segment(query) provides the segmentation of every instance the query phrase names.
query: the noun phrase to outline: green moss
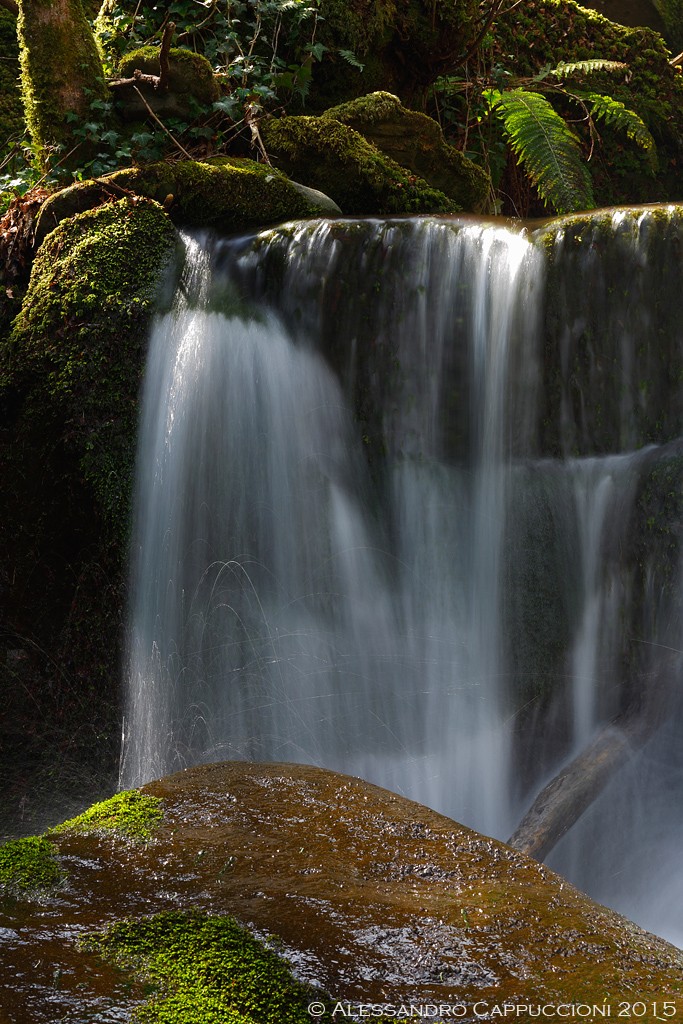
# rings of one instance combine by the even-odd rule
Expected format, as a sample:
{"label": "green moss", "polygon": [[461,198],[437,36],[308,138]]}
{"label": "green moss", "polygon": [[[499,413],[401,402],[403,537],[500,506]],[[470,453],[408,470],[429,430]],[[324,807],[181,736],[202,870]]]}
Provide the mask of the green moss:
{"label": "green moss", "polygon": [[488,175],[461,152],[446,142],[438,123],[423,113],[406,108],[395,95],[380,91],[356,99],[326,110],[323,115],[348,125],[401,167],[408,169],[454,201],[461,209],[470,212],[490,212],[489,199],[492,189]]}
{"label": "green moss", "polygon": [[328,116],[318,117],[303,116],[274,119],[263,127],[264,140],[269,151],[293,178],[330,195],[346,214],[445,213],[460,212],[460,205],[422,179],[383,154],[355,130]]}
{"label": "green moss", "polygon": [[43,152],[44,160],[56,150],[63,152],[62,166],[81,163],[84,155],[81,142],[72,134],[72,124],[66,115],[74,113],[85,116],[94,97],[106,101],[108,97],[100,57],[80,0],[32,0],[31,4],[22,4],[17,26],[20,49],[22,87],[27,123],[33,140]]}
{"label": "green moss", "polygon": [[[199,104],[208,105],[218,98],[218,90],[209,61],[201,55],[183,48],[171,48],[169,55],[169,90],[175,93],[190,94]],[[159,59],[160,47],[148,46],[130,52],[123,57],[120,63],[119,72],[122,77],[131,77],[136,69],[144,73],[158,75],[160,71]]]}
{"label": "green moss", "polygon": [[[252,1024],[308,1024],[307,1004],[313,999],[320,1001],[320,993],[296,980],[287,964],[274,952],[266,947],[229,916],[211,916],[197,912],[165,912],[144,920],[117,923],[105,931],[86,940],[85,947],[130,970],[160,990],[150,1001],[135,1011],[134,1020],[148,1024]],[[329,1012],[329,1001],[322,997]]]}
{"label": "green moss", "polygon": [[24,397],[22,417],[30,431],[50,430],[50,445],[56,433],[76,456],[86,483],[91,487],[99,514],[120,542],[126,541],[137,418],[137,403],[147,328],[153,309],[156,288],[177,244],[174,228],[158,204],[128,197],[66,220],[47,236],[36,256],[27,293],[9,339],[0,349],[0,372]]}
{"label": "green moss", "polygon": [[179,225],[210,227],[226,233],[234,233],[293,219],[324,214],[325,210],[318,207],[296,189],[284,174],[267,165],[244,159],[218,158],[207,162],[187,161],[172,164],[158,163],[142,168],[116,172],[109,180],[148,197],[164,202],[171,217]]}
{"label": "green moss", "polygon": [[158,798],[149,796],[134,790],[121,792],[106,800],[95,804],[80,815],[66,821],[50,830],[52,834],[72,831],[86,834],[96,832],[115,832],[137,840],[149,840],[163,818],[163,802]]}
{"label": "green moss", "polygon": [[54,847],[47,838],[40,836],[33,836],[9,841],[0,847],[0,885],[12,892],[22,892],[47,889],[58,883],[63,874],[56,857]]}
{"label": "green moss", "polygon": [[0,9],[0,152],[6,149],[11,136],[20,136],[24,126],[23,108],[19,86],[19,53],[17,39],[16,19],[6,11]]}

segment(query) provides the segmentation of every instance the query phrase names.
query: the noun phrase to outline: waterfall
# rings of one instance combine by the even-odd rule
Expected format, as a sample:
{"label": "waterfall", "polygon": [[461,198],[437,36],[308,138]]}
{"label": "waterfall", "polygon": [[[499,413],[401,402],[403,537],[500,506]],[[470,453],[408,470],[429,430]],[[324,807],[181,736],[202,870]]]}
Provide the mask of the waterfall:
{"label": "waterfall", "polygon": [[[506,839],[538,788],[605,723],[632,705],[642,678],[681,675],[675,652],[664,664],[656,652],[681,648],[676,612],[680,584],[671,487],[680,491],[680,404],[673,357],[663,368],[650,340],[663,338],[680,362],[683,340],[666,303],[647,301],[654,267],[668,289],[677,270],[661,262],[660,250],[681,233],[673,215],[633,212],[580,228],[571,220],[529,231],[447,217],[289,224],[248,238],[186,241],[186,264],[173,309],[157,319],[150,342],[139,447],[122,785],[135,785],[193,763],[226,759],[302,761],[357,774],[414,798],[487,833]],[[558,847],[558,866],[586,884],[586,845]]]}

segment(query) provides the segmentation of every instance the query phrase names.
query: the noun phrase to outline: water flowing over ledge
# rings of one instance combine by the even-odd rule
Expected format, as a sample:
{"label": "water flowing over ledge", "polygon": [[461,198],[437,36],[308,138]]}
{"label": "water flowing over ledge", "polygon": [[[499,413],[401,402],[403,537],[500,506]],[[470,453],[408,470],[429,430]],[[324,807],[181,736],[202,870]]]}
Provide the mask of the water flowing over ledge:
{"label": "water flowing over ledge", "polygon": [[[485,832],[505,839],[539,786],[604,723],[644,701],[651,692],[670,688],[669,723],[556,851],[557,866],[604,899],[615,854],[601,829],[600,847],[589,831],[601,816],[613,815],[612,836],[629,829],[629,884],[609,900],[650,926],[673,934],[682,922],[653,923],[634,901],[650,899],[638,868],[642,837],[674,850],[683,822],[666,821],[683,773],[675,737],[681,707],[671,681],[680,681],[680,508],[683,336],[677,300],[682,286],[680,210],[613,211],[552,222],[531,232],[463,219],[338,220],[287,225],[251,238],[187,243],[187,261],[173,309],[156,323],[151,343],[140,438],[122,783],[133,786],[191,763],[229,759],[311,762],[361,776],[405,794]],[[676,874],[658,892],[681,891],[683,876]]]}

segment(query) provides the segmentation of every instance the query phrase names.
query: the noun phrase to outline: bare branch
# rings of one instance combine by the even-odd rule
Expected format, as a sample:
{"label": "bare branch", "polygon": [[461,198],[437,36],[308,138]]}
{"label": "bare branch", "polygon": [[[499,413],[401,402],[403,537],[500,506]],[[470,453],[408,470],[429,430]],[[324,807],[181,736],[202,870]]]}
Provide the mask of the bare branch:
{"label": "bare branch", "polygon": [[159,57],[160,71],[158,87],[164,91],[168,89],[170,75],[169,54],[172,38],[174,34],[176,26],[174,22],[168,22],[165,27],[162,39]]}

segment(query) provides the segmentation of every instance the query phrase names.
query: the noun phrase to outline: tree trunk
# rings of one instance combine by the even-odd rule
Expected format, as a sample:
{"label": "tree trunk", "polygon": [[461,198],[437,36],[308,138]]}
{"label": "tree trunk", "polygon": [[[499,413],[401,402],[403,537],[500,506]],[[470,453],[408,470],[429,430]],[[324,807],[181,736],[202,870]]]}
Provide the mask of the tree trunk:
{"label": "tree trunk", "polygon": [[657,730],[662,721],[666,686],[654,687],[643,708],[636,713],[624,714],[604,728],[580,755],[563,768],[539,794],[514,833],[508,841],[509,845],[538,860],[543,859],[599,795],[614,775]]}
{"label": "tree trunk", "polygon": [[74,113],[81,119],[87,119],[93,99],[109,100],[101,61],[93,35],[79,0],[20,0],[18,31],[22,77],[22,91],[28,127],[45,165],[51,164],[67,168],[83,163],[87,158],[87,145],[73,132],[78,123],[67,119],[67,115]]}

